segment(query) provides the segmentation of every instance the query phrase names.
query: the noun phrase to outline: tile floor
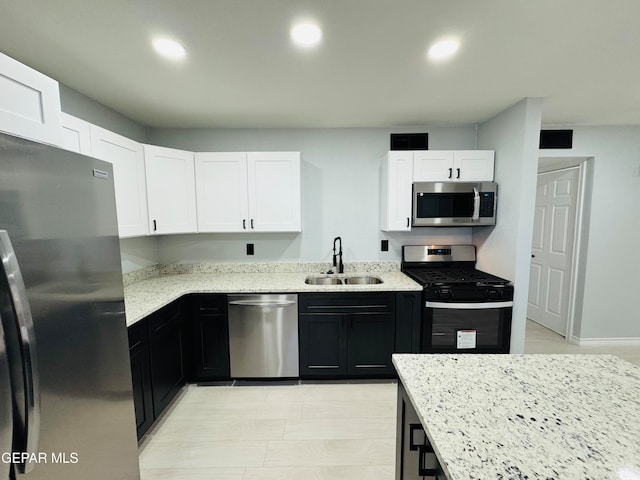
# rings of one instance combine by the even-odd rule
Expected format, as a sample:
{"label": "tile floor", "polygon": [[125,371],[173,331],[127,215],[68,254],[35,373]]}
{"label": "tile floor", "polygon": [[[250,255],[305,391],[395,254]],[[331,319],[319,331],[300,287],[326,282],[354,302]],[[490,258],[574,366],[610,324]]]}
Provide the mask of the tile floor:
{"label": "tile floor", "polygon": [[[142,480],[345,480],[392,480],[394,476],[396,383],[381,383],[315,384],[264,386],[242,386],[230,387],[189,385],[184,390],[140,446],[140,461]],[[558,335],[532,322],[527,323],[526,353],[614,353],[640,366],[640,347],[586,348],[568,344]]]}

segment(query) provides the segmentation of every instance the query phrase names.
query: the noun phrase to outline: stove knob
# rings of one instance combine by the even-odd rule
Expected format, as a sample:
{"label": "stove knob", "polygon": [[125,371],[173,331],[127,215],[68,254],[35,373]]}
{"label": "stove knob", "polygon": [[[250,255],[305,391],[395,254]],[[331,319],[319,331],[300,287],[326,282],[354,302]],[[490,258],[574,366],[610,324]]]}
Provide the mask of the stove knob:
{"label": "stove knob", "polygon": [[493,289],[489,289],[491,290],[488,290],[488,298],[491,299],[498,299],[502,296],[501,294],[502,292],[498,290]]}

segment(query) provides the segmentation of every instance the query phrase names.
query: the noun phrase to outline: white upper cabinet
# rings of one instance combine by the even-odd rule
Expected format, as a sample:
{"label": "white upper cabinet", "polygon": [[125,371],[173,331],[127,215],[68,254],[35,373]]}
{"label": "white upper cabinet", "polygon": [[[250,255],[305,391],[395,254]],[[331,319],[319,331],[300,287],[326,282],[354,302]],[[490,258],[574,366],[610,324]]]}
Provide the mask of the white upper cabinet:
{"label": "white upper cabinet", "polygon": [[411,227],[412,205],[412,192],[414,153],[410,151],[390,151],[383,161],[381,169],[381,205],[380,209],[381,215],[381,231],[409,231]]}
{"label": "white upper cabinet", "polygon": [[300,152],[248,152],[247,156],[248,174],[249,229],[256,231],[271,232],[301,231],[301,200],[300,177]]}
{"label": "white upper cabinet", "polygon": [[97,126],[90,125],[92,153],[94,157],[110,162],[113,166],[116,203],[118,219],[119,232],[120,238],[149,235],[148,224],[147,197],[145,175],[144,154],[142,144]]}
{"label": "white upper cabinet", "polygon": [[300,206],[300,152],[215,152],[215,153],[195,153],[196,171],[196,185],[198,212],[198,232],[236,232],[301,231]]}
{"label": "white upper cabinet", "polygon": [[92,156],[90,124],[83,120],[62,112],[61,115],[61,124],[62,128],[61,133],[62,138],[61,145],[65,149],[86,155]]}
{"label": "white upper cabinet", "polygon": [[197,215],[199,232],[239,232],[247,229],[248,215],[247,173],[246,152],[216,152],[214,153],[195,153],[196,187],[198,211]]}
{"label": "white upper cabinet", "polygon": [[494,150],[465,150],[445,151],[427,150],[414,152],[414,181],[450,182],[455,181],[469,182],[480,181],[493,181],[494,175]]}
{"label": "white upper cabinet", "polygon": [[194,166],[194,154],[191,152],[149,145],[144,145],[144,154],[150,234],[197,233],[196,198]]}
{"label": "white upper cabinet", "polygon": [[34,70],[4,54],[0,53],[0,130],[14,135],[57,146],[62,146],[60,112],[61,114],[59,87],[58,82]]}

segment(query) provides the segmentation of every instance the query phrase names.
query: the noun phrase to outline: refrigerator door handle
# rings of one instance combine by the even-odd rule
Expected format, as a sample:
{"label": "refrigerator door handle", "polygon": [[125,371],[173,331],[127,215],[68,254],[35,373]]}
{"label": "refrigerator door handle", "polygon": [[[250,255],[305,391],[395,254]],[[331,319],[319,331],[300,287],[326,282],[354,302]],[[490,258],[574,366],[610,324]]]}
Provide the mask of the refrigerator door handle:
{"label": "refrigerator door handle", "polygon": [[[13,421],[12,406],[11,383],[8,365],[8,356],[6,348],[6,340],[4,335],[4,331],[1,319],[0,320],[0,452],[12,452],[12,446]],[[0,479],[8,479],[10,474],[11,462],[0,462]]]}
{"label": "refrigerator door handle", "polygon": [[[39,377],[37,371],[37,360],[33,321],[22,275],[8,232],[0,229],[0,259],[2,263],[2,272],[5,276],[9,288],[9,292],[15,313],[15,324],[23,363],[22,367],[23,373],[25,405],[25,419],[23,436],[25,445],[19,447],[25,454],[37,454],[40,425],[40,410]],[[26,473],[32,470],[35,463],[27,463],[15,465],[20,473]]]}

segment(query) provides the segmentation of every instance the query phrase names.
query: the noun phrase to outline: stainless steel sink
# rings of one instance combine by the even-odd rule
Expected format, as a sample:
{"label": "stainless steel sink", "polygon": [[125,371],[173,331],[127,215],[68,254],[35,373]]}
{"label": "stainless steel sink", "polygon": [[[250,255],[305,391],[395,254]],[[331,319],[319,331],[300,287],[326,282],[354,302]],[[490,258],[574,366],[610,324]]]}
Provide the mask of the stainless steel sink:
{"label": "stainless steel sink", "polygon": [[344,278],[344,284],[378,284],[383,283],[383,280],[378,277],[372,276],[353,276]]}
{"label": "stainless steel sink", "polygon": [[378,277],[372,276],[363,275],[359,276],[348,276],[344,277],[326,276],[307,276],[304,283],[311,285],[337,285],[346,284],[355,285],[378,284],[383,283],[383,280]]}
{"label": "stainless steel sink", "polygon": [[305,280],[305,284],[316,285],[338,285],[343,283],[342,279],[333,277],[322,277],[308,276]]}

